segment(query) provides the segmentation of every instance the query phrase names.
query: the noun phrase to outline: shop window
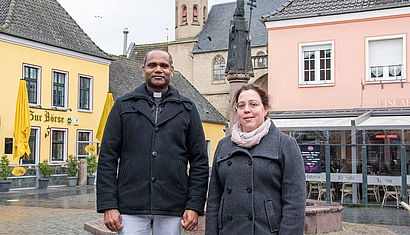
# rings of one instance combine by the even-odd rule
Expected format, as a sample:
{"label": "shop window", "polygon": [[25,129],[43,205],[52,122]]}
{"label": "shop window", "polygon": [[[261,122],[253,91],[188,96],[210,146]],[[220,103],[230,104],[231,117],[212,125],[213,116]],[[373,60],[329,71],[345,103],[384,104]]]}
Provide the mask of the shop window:
{"label": "shop window", "polygon": [[53,94],[52,95],[52,105],[53,107],[57,107],[66,108],[67,106],[67,88],[68,84],[67,77],[68,79],[68,74],[64,72],[54,71],[53,70],[52,81],[52,90]]}
{"label": "shop window", "polygon": [[213,81],[224,81],[225,79],[225,61],[223,57],[223,56],[218,54],[218,55],[215,56],[213,60]]}
{"label": "shop window", "polygon": [[78,158],[85,158],[90,155],[90,154],[86,152],[86,146],[91,145],[92,143],[92,131],[86,131],[82,130],[77,132],[77,146],[76,151],[77,149],[77,154],[76,154]]}
{"label": "shop window", "polygon": [[400,80],[404,79],[405,71],[405,52],[403,48],[405,48],[405,36],[396,36],[394,37],[390,37],[368,38],[366,46],[367,46],[367,81],[393,81]]}
{"label": "shop window", "polygon": [[67,152],[66,147],[67,149],[67,134],[66,130],[56,129],[52,129],[51,132],[51,142],[52,140],[51,147],[51,161],[54,162],[61,162],[66,160]]}
{"label": "shop window", "polygon": [[79,103],[78,105],[80,110],[84,110],[91,111],[92,89],[92,80],[90,77],[80,76],[79,79]]}
{"label": "shop window", "polygon": [[5,138],[5,147],[4,154],[12,154],[13,152],[13,138]]}
{"label": "shop window", "polygon": [[301,55],[300,68],[300,85],[310,85],[333,84],[333,42],[329,42],[324,44],[304,44],[300,46]]}
{"label": "shop window", "polygon": [[28,98],[29,104],[39,105],[40,103],[40,68],[35,66],[23,65],[23,78],[26,82]]}

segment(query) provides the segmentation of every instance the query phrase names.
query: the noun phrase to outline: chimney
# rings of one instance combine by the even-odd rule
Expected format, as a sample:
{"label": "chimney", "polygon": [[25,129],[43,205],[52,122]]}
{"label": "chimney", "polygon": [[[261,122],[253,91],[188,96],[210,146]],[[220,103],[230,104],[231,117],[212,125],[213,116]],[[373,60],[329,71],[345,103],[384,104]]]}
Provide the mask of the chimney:
{"label": "chimney", "polygon": [[126,56],[127,56],[127,38],[128,32],[129,34],[128,28],[124,28],[123,32],[124,36],[123,52],[123,55]]}

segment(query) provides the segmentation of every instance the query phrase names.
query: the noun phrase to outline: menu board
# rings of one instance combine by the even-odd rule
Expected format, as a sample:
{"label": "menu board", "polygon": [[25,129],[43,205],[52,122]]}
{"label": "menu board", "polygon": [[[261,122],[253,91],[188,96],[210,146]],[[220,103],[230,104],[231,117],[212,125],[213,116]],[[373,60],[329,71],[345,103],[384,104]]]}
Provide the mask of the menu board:
{"label": "menu board", "polygon": [[321,162],[320,145],[302,145],[300,146],[305,168],[305,173],[321,173]]}

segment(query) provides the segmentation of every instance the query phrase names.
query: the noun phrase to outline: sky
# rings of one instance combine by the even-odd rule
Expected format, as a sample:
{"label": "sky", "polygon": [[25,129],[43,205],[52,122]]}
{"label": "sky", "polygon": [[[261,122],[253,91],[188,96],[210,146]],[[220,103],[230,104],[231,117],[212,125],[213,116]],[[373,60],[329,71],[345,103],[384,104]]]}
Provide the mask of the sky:
{"label": "sky", "polygon": [[[57,0],[88,35],[101,49],[108,53],[117,55],[122,54],[123,48],[123,32],[124,28],[128,28],[128,44],[132,42],[140,44],[160,42],[173,41],[175,32],[174,28],[175,26],[175,0],[151,0],[147,1],[129,0]],[[234,0],[208,0],[208,10],[213,5],[220,3],[236,1]]]}

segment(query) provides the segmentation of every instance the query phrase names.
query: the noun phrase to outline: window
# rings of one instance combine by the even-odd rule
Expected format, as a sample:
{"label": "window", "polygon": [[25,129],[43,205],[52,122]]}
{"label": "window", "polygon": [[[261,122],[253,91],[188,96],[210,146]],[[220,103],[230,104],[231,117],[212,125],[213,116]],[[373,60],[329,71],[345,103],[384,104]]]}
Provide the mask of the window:
{"label": "window", "polygon": [[13,138],[5,138],[5,143],[4,154],[12,154],[13,152]]}
{"label": "window", "polygon": [[301,65],[300,84],[302,85],[333,84],[333,60],[333,41],[325,44],[305,44],[300,46],[301,50]]}
{"label": "window", "polygon": [[80,76],[79,79],[79,105],[78,105],[80,110],[91,110],[91,99],[92,95],[91,92],[92,88],[91,85],[92,85],[90,77]]}
{"label": "window", "polygon": [[55,162],[56,161],[60,162],[66,160],[66,144],[67,134],[66,130],[56,129],[52,129],[51,132],[51,142],[52,140],[51,149],[51,161]]}
{"label": "window", "polygon": [[193,22],[197,23],[198,21],[198,9],[197,5],[194,5],[193,10]]}
{"label": "window", "polygon": [[178,11],[178,7],[176,7],[175,10],[175,27],[178,27],[178,15],[179,17]]}
{"label": "window", "polygon": [[40,68],[31,66],[25,65],[23,67],[23,77],[26,82],[28,97],[29,104],[36,104],[36,105],[40,104],[39,99],[40,95],[39,97],[40,91],[39,93],[40,85]]}
{"label": "window", "polygon": [[254,68],[266,68],[267,66],[267,57],[263,51],[259,51],[254,59],[255,59],[254,64]]}
{"label": "window", "polygon": [[187,25],[187,8],[184,4],[182,7],[182,16],[181,25]]}
{"label": "window", "polygon": [[405,35],[401,36],[387,37],[370,38],[366,39],[367,53],[367,81],[395,81],[404,79],[405,71],[405,66],[403,66],[405,63]]}
{"label": "window", "polygon": [[67,104],[67,80],[66,82],[67,77],[67,73],[55,71],[53,71],[52,86],[53,95],[52,93],[53,99],[52,106],[57,107],[61,107],[65,108]]}
{"label": "window", "polygon": [[90,155],[85,151],[85,147],[92,144],[92,132],[90,131],[78,131],[77,134],[77,154],[76,154],[78,158],[85,158]]}
{"label": "window", "polygon": [[36,164],[38,163],[39,147],[39,133],[40,129],[38,128],[31,128],[29,140],[30,152],[31,152],[30,155],[26,156],[25,157],[20,159],[20,163],[23,164]]}
{"label": "window", "polygon": [[224,58],[220,55],[216,55],[213,60],[213,81],[224,81],[225,79],[225,62]]}
{"label": "window", "polygon": [[206,20],[207,12],[207,8],[205,5],[203,8],[203,26],[205,26],[205,23],[207,19]]}

